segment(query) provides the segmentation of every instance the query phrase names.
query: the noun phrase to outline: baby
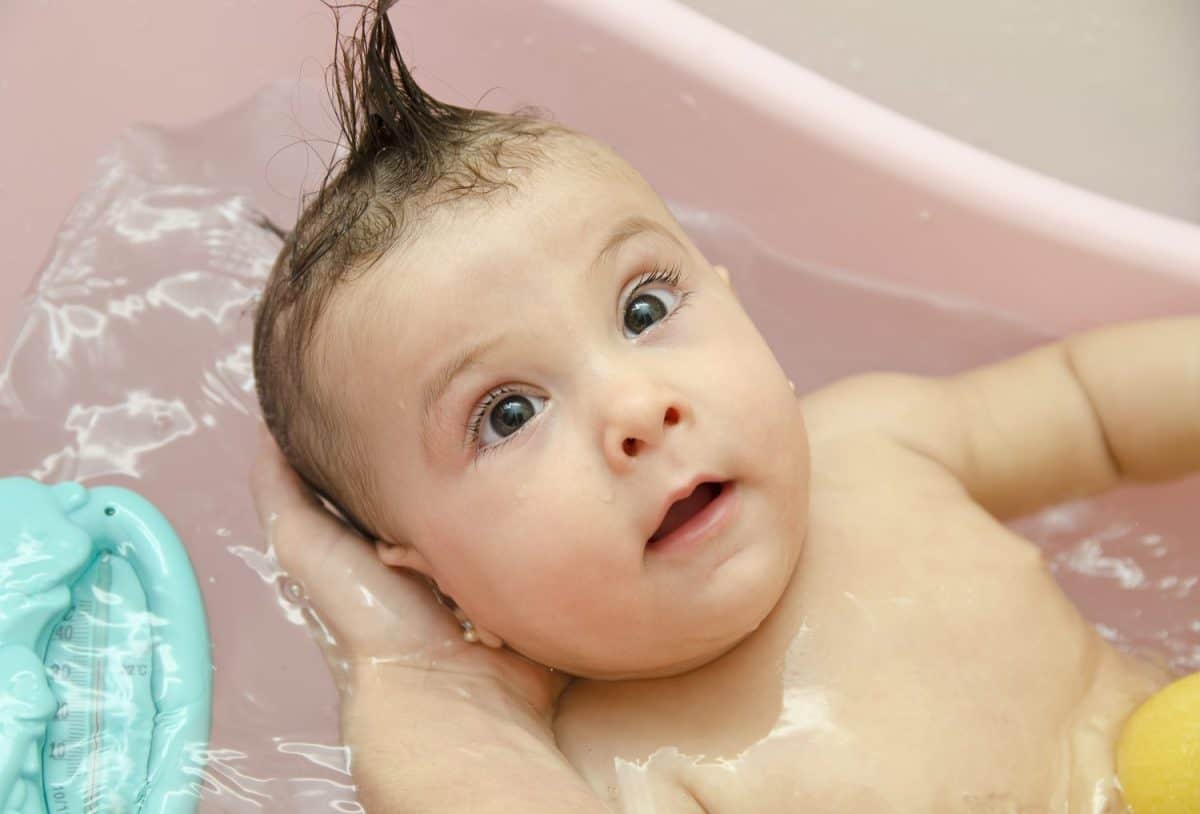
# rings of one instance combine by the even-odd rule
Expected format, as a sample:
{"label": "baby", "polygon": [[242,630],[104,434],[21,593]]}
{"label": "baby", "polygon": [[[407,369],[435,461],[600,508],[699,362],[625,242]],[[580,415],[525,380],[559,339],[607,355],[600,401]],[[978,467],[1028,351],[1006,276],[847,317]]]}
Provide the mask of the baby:
{"label": "baby", "polygon": [[342,695],[342,725],[361,799],[368,811],[573,812],[1119,812],[1113,743],[1129,711],[1164,683],[1166,675],[1107,646],[1055,585],[1036,549],[1002,521],[1130,479],[1161,480],[1200,471],[1200,319],[1178,319],[1103,329],[947,380],[884,374],[857,377],[799,398],[735,295],[729,271],[703,258],[646,181],[600,143],[527,114],[503,115],[446,106],[423,94],[402,64],[385,14],[368,12],[344,50],[338,96],[348,153],[288,236],[256,315],[254,354],[260,401],[268,430],[251,485],[294,599],[308,608]]}

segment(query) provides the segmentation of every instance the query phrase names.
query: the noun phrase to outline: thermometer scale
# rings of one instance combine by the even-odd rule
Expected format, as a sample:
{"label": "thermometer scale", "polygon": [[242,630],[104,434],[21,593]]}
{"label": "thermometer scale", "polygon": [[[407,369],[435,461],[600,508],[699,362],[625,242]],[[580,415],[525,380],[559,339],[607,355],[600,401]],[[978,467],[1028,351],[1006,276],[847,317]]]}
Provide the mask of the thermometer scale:
{"label": "thermometer scale", "polygon": [[203,603],[186,551],[165,518],[147,500],[125,489],[65,483],[49,486],[24,478],[0,479],[0,733],[0,811],[16,814],[192,814],[199,797],[198,776],[204,765],[211,714],[211,654]]}
{"label": "thermometer scale", "polygon": [[45,788],[49,814],[120,814],[136,810],[136,800],[144,783],[155,711],[151,693],[150,640],[145,596],[130,565],[122,559],[104,552],[72,587],[72,604],[52,632],[46,654],[47,674],[59,705],[47,728],[43,760]]}

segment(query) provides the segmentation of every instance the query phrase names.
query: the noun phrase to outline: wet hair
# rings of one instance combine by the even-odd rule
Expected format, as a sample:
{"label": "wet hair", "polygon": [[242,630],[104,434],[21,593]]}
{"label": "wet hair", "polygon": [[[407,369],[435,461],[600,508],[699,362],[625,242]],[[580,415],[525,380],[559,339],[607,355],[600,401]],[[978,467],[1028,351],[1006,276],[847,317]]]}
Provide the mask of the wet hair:
{"label": "wet hair", "polygon": [[[567,132],[528,108],[509,114],[459,107],[436,100],[418,86],[400,54],[386,11],[389,0],[380,0],[364,8],[351,38],[336,34],[335,60],[326,78],[341,132],[338,157],[330,164],[320,188],[305,200],[293,230],[282,235],[284,242],[254,313],[253,360],[258,399],[266,425],[297,473],[361,532],[371,537],[378,504],[365,446],[336,395],[316,337],[327,325],[330,302],[338,288],[370,271],[390,248],[413,236],[429,209],[515,187],[506,170],[532,164],[544,155],[542,137]],[[330,6],[337,21],[341,7]]]}

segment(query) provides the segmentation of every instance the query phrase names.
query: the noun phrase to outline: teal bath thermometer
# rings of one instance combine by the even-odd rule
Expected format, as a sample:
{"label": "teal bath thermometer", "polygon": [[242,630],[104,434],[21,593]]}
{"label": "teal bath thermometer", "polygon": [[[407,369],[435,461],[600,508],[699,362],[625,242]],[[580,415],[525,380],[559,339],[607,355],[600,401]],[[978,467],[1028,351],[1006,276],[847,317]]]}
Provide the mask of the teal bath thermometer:
{"label": "teal bath thermometer", "polygon": [[110,486],[89,490],[74,482],[48,486],[23,478],[0,479],[0,811],[4,814],[187,814],[195,809],[211,718],[211,653],[202,599],[184,548],[166,520],[151,504],[132,492]]}

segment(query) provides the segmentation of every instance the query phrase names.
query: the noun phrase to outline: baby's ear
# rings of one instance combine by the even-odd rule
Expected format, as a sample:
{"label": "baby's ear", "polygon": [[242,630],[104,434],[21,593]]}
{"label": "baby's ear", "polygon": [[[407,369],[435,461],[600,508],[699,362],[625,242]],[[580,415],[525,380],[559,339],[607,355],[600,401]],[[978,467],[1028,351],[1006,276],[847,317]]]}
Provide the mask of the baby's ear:
{"label": "baby's ear", "polygon": [[406,543],[394,543],[382,540],[376,540],[375,546],[378,558],[387,566],[407,568],[427,576],[430,576],[430,564],[423,554],[410,544]]}

